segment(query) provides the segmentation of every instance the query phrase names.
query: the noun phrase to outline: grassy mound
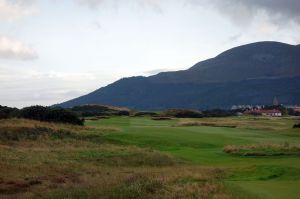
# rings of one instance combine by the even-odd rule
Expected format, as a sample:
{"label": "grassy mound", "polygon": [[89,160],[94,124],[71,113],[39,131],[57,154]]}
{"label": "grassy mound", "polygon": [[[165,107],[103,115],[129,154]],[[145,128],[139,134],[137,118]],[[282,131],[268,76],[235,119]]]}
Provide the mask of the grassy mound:
{"label": "grassy mound", "polygon": [[273,156],[292,155],[299,156],[300,154],[300,146],[298,145],[290,145],[287,143],[283,144],[263,144],[243,145],[228,145],[223,148],[224,152],[229,154],[243,156]]}

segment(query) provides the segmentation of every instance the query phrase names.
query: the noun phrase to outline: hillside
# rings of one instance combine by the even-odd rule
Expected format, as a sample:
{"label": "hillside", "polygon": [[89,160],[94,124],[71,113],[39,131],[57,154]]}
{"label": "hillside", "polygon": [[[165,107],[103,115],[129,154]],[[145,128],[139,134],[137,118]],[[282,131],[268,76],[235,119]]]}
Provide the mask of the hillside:
{"label": "hillside", "polygon": [[214,58],[200,62],[188,69],[181,71],[160,73],[156,75],[148,77],[135,77],[125,78],[97,90],[87,95],[59,104],[64,107],[71,107],[84,104],[108,104],[116,106],[125,106],[131,108],[147,110],[156,110],[168,108],[194,108],[198,109],[222,107],[227,108],[235,104],[267,104],[271,103],[274,96],[277,96],[281,103],[288,104],[296,104],[300,102],[300,92],[298,88],[300,87],[300,47],[276,42],[259,42],[234,48],[220,54]]}

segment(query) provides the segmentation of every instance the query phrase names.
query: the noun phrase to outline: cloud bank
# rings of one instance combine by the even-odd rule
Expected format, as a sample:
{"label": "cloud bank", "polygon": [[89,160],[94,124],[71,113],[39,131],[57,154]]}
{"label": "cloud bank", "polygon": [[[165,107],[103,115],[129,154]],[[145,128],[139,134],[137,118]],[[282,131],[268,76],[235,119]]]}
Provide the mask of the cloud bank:
{"label": "cloud bank", "polygon": [[21,42],[16,40],[13,40],[9,38],[0,36],[0,58],[5,59],[27,60],[37,59],[37,53],[32,49]]}
{"label": "cloud bank", "polygon": [[273,22],[279,24],[290,22],[300,23],[300,0],[186,0],[186,3],[192,5],[198,5],[211,6],[217,9],[221,13],[229,17],[231,21],[238,25],[246,25],[254,19],[258,15],[264,14],[270,17]]}
{"label": "cloud bank", "polygon": [[24,1],[18,0],[0,0],[0,21],[13,21],[22,17],[30,15],[36,12],[36,11],[32,6],[33,0],[28,0]]}
{"label": "cloud bank", "polygon": [[93,82],[97,79],[93,73],[86,72],[84,73],[80,72],[76,72],[44,71],[31,69],[20,67],[13,67],[10,65],[0,65],[0,104],[4,105],[13,106],[18,106],[19,108],[35,104],[48,105],[66,100],[77,97],[86,93],[90,90],[85,88],[82,82]]}

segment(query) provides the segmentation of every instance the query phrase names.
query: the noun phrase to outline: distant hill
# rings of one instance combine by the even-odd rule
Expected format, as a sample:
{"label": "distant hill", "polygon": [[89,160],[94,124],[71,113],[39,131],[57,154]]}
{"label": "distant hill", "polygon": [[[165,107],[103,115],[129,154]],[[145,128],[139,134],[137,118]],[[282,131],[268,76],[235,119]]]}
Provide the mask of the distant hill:
{"label": "distant hill", "polygon": [[71,107],[86,104],[108,104],[116,106],[123,106],[136,109],[147,110],[157,110],[169,108],[192,108],[196,109],[215,108],[228,108],[235,104],[270,104],[275,95],[283,104],[300,104],[300,45],[295,46],[277,42],[259,42],[234,48],[224,52],[214,58],[200,62],[186,70],[171,72],[164,72],[148,77],[135,77],[125,78],[97,90],[87,95],[59,104],[64,107]]}

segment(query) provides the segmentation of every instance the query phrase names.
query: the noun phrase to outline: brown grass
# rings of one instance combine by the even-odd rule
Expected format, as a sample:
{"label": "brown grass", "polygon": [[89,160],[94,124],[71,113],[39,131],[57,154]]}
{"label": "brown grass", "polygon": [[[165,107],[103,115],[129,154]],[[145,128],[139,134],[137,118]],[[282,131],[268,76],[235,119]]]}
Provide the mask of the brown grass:
{"label": "brown grass", "polygon": [[219,127],[236,128],[237,126],[230,123],[223,123],[207,122],[191,121],[183,121],[179,122],[176,126],[202,126]]}
{"label": "brown grass", "polygon": [[235,155],[248,156],[268,156],[289,155],[294,155],[299,156],[300,154],[300,146],[298,145],[291,145],[287,143],[283,143],[285,144],[262,144],[242,145],[228,145],[224,147],[223,151],[226,153]]}

